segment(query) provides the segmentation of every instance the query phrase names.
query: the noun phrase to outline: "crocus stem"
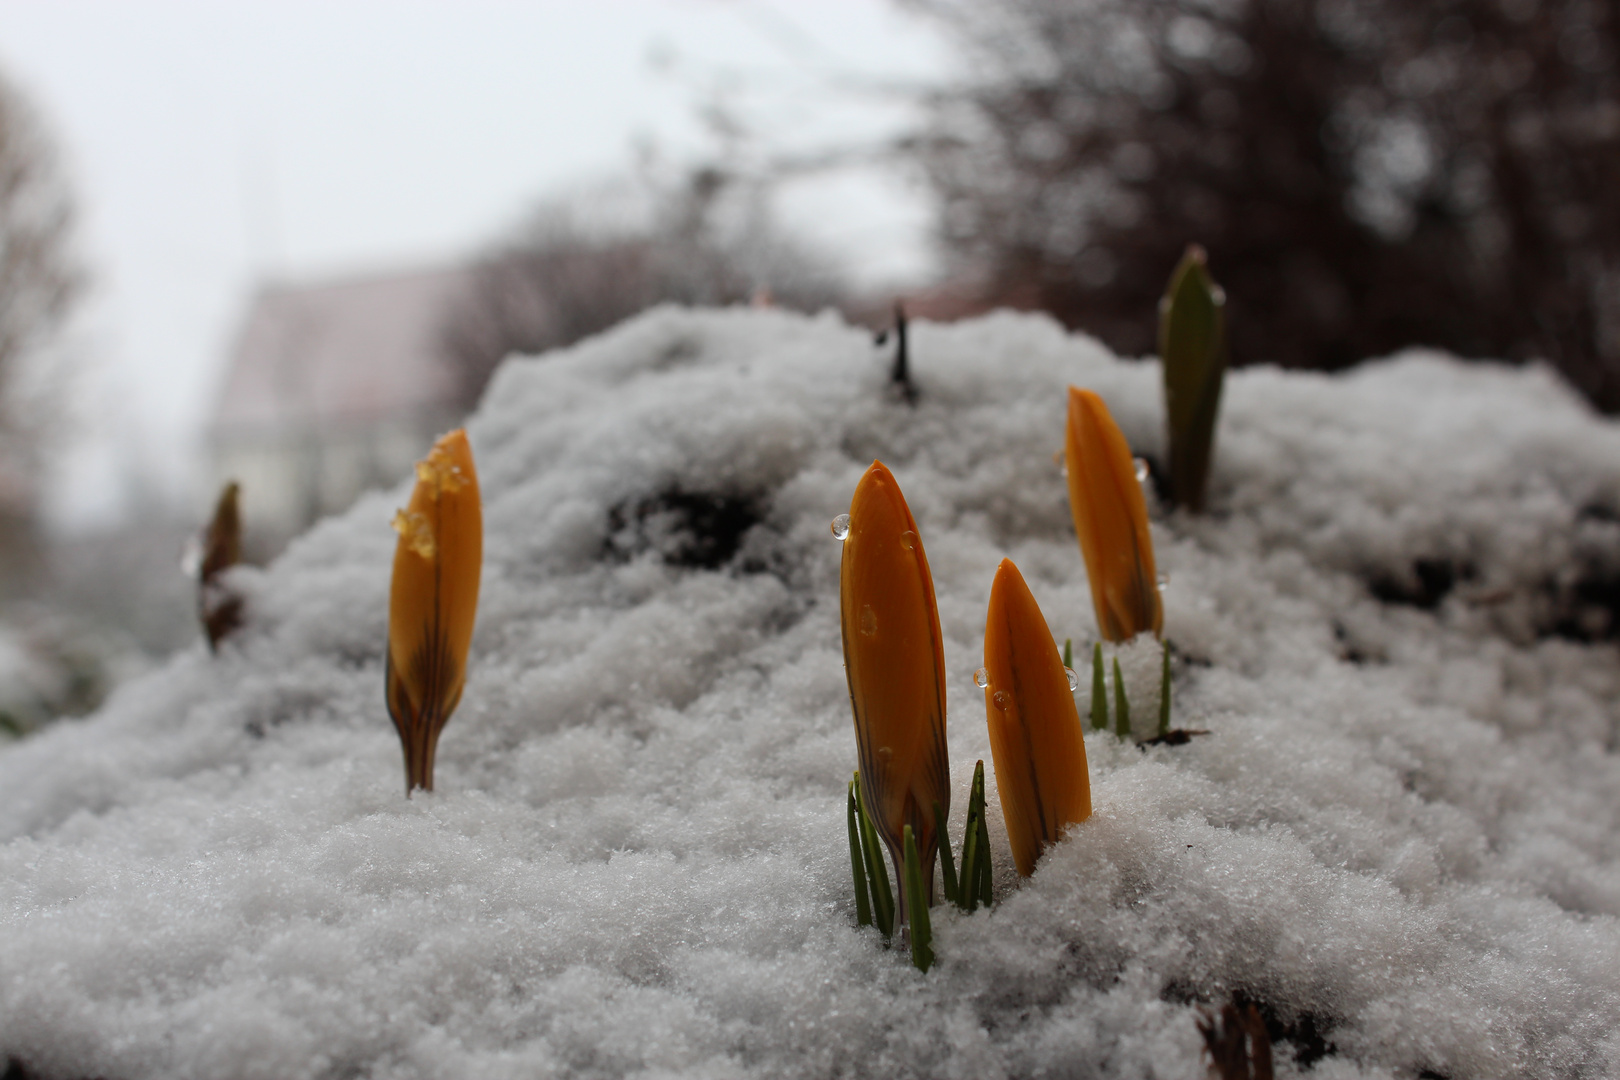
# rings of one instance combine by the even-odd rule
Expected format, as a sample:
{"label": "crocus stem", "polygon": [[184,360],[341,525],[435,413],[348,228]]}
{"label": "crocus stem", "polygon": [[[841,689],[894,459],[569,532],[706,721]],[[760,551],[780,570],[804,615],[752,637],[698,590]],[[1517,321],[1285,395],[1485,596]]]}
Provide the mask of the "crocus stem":
{"label": "crocus stem", "polygon": [[1116,656],[1113,661],[1113,673],[1115,694],[1116,734],[1122,738],[1128,738],[1132,733],[1128,702],[1121,667]]}
{"label": "crocus stem", "polygon": [[1094,644],[1092,690],[1090,714],[1093,730],[1106,730],[1108,723],[1108,712],[1102,646],[1100,641]]}
{"label": "crocus stem", "polygon": [[1171,701],[1171,679],[1170,650],[1169,641],[1164,641],[1161,646],[1162,652],[1161,691],[1159,713],[1159,735],[1165,735],[1170,729]]}
{"label": "crocus stem", "polygon": [[934,959],[931,943],[931,927],[923,879],[921,861],[911,827],[907,824],[903,830],[905,888],[908,913],[910,948],[914,965],[921,971],[927,972]]}
{"label": "crocus stem", "polygon": [[947,902],[956,903],[958,898],[958,881],[953,858],[952,848],[947,829],[946,815],[939,803],[935,801],[933,806],[941,860],[944,894]]}
{"label": "crocus stem", "polygon": [[858,810],[855,791],[856,784],[852,781],[849,786],[847,802],[847,817],[848,837],[856,902],[858,926],[867,926],[873,923],[866,876],[864,869],[859,827],[857,823]]}

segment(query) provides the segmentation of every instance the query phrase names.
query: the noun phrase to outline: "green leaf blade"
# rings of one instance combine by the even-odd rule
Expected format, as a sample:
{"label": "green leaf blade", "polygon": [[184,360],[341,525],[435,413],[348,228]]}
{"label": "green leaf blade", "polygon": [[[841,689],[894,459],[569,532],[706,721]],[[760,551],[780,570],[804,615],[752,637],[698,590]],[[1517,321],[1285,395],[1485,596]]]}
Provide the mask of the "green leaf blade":
{"label": "green leaf blade", "polygon": [[907,911],[909,941],[913,964],[925,974],[935,960],[931,944],[931,926],[920,858],[911,826],[905,825],[903,831],[904,889]]}
{"label": "green leaf blade", "polygon": [[1092,689],[1090,713],[1093,730],[1106,730],[1108,726],[1108,711],[1102,646],[1100,641],[1094,644],[1092,670]]}
{"label": "green leaf blade", "polygon": [[1164,379],[1169,452],[1170,495],[1175,503],[1197,513],[1202,510],[1227,359],[1224,293],[1208,274],[1206,253],[1196,245],[1190,245],[1174,272],[1160,307],[1159,347]]}
{"label": "green leaf blade", "polygon": [[943,887],[946,902],[957,903],[958,881],[953,859],[952,848],[947,829],[946,815],[939,802],[935,800],[933,807],[939,850],[941,857]]}
{"label": "green leaf blade", "polygon": [[853,780],[849,785],[847,801],[847,819],[848,837],[856,902],[857,926],[870,926],[873,920],[862,851],[862,846],[857,818],[858,810],[855,790],[856,784]]}
{"label": "green leaf blade", "polygon": [[1113,661],[1113,675],[1115,694],[1116,734],[1122,738],[1129,738],[1132,732],[1128,701],[1121,666],[1116,656]]}

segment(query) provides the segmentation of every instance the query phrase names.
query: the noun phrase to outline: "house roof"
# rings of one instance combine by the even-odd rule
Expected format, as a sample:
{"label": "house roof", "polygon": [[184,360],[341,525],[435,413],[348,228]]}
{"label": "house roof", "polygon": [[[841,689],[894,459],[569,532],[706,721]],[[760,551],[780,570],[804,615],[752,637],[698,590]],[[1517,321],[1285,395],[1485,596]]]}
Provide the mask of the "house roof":
{"label": "house roof", "polygon": [[360,423],[443,408],[454,401],[454,379],[440,352],[442,321],[450,301],[468,284],[470,271],[458,268],[372,276],[316,285],[272,285],[262,288],[251,306],[231,355],[229,373],[213,419],[216,433],[312,427]]}

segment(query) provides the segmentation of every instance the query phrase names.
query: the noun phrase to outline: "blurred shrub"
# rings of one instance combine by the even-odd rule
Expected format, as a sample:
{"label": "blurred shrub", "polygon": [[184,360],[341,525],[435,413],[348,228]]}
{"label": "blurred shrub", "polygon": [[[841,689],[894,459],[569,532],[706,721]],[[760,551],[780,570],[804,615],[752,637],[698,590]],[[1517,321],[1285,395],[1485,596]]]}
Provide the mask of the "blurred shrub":
{"label": "blurred shrub", "polygon": [[21,92],[0,74],[0,600],[9,601],[34,591],[42,568],[36,522],[43,448],[62,432],[62,395],[66,389],[60,331],[82,289],[85,278],[71,246],[73,199],[47,127]]}
{"label": "blurred shrub", "polygon": [[1603,409],[1620,409],[1620,127],[1620,11],[1592,0],[938,0],[912,0],[953,29],[973,62],[967,80],[932,97],[925,136],[912,143],[940,200],[939,232],[959,271],[982,283],[983,301],[1044,309],[1131,354],[1153,350],[1154,311],[1165,277],[1189,241],[1204,244],[1228,291],[1233,362],[1333,368],[1412,344],[1430,344],[1473,357],[1548,358]]}
{"label": "blurred shrub", "polygon": [[511,353],[535,354],[602,331],[658,302],[723,305],[762,300],[803,310],[815,310],[841,302],[845,288],[831,264],[783,233],[769,214],[766,189],[723,168],[705,166],[668,182],[647,179],[608,185],[589,194],[543,203],[514,238],[490,252],[476,266],[473,285],[452,309],[444,327],[444,351],[456,374],[462,403],[471,409],[496,365]]}

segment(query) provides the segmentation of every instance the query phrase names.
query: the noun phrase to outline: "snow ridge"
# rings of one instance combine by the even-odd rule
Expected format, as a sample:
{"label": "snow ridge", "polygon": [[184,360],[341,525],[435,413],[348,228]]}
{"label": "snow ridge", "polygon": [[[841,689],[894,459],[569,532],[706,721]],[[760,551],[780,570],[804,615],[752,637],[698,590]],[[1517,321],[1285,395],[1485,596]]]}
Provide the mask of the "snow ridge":
{"label": "snow ridge", "polygon": [[[1198,1076],[1197,1004],[1243,995],[1262,1004],[1280,1032],[1279,1075],[1576,1077],[1620,1074],[1620,668],[1609,621],[1620,581],[1620,429],[1587,413],[1545,370],[1469,365],[1417,352],[1334,378],[1257,369],[1229,374],[1206,519],[1153,513],[1169,636],[1178,646],[1177,721],[1214,732],[1185,746],[1143,749],[1091,734],[1094,812],[1018,886],[993,792],[988,801],[999,905],[969,917],[936,908],[931,973],[854,927],[842,805],[854,753],[837,626],[838,546],[827,527],[874,456],[894,469],[928,545],[946,641],[956,832],[974,759],[989,755],[977,669],[989,586],[1000,557],[1015,559],[1058,636],[1088,647],[1096,628],[1054,453],[1069,382],[1100,392],[1139,454],[1162,453],[1157,362],[1122,360],[1041,318],[1003,314],[964,324],[913,326],[914,409],[895,400],[869,336],[831,316],[660,308],[566,352],[507,362],[469,425],[485,500],[485,577],[465,696],[439,744],[436,793],[403,799],[400,750],[382,703],[382,655],[396,490],[319,525],[268,570],[237,570],[250,624],[213,660],[200,645],[123,689],[99,713],[0,750],[0,1052],[46,1078]],[[1156,694],[1156,658],[1127,655],[1135,700]]]}

